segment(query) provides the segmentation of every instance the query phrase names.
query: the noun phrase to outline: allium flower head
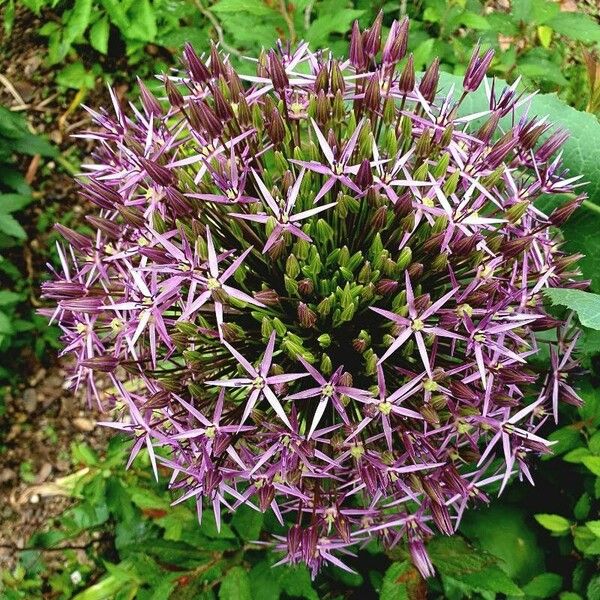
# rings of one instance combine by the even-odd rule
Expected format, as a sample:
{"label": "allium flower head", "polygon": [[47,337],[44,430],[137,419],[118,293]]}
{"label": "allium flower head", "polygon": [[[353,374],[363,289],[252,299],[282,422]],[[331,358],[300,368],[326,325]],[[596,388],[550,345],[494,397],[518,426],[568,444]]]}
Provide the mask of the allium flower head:
{"label": "allium flower head", "polygon": [[[438,60],[419,76],[407,51],[408,21],[393,23],[388,39],[381,43],[382,14],[367,31],[351,30],[350,60],[337,60],[329,52],[279,46],[257,58],[257,76],[241,76],[215,47],[206,58],[186,45],[182,69],[163,76],[166,97],[157,99],[141,84],[141,106],[125,110],[113,95],[113,111],[92,112],[96,127],[83,135],[97,142],[81,191],[99,211],[88,218],[92,236],[58,226],[65,243],[59,250],[63,270],[43,290],[57,305],[51,313],[64,332],[65,351],[77,360],[72,382],[99,400],[95,375],[109,376],[118,400],[115,427],[133,435],[132,459],[145,446],[155,467],[174,471],[169,485],[180,494],[214,510],[216,519],[244,504],[258,511],[272,511],[290,533],[273,541],[286,563],[306,562],[315,573],[325,562],[345,568],[351,549],[377,535],[388,547],[404,541],[424,577],[434,572],[425,547],[433,533],[453,534],[467,506],[485,499],[484,487],[497,481],[502,490],[513,475],[530,480],[530,460],[551,450],[539,428],[557,418],[559,402],[580,402],[565,377],[578,366],[572,354],[577,335],[572,325],[545,314],[542,292],[549,287],[584,287],[554,228],[572,214],[583,195],[545,215],[536,205],[537,198],[575,192],[578,181],[561,167],[560,148],[566,137],[561,130],[540,141],[550,124],[532,114],[515,118],[516,109],[528,102],[511,87],[499,92],[484,78],[493,54],[474,52],[458,103],[439,83]],[[460,102],[481,85],[486,85],[489,112],[460,117]],[[542,349],[552,358],[549,373],[532,359]]]}

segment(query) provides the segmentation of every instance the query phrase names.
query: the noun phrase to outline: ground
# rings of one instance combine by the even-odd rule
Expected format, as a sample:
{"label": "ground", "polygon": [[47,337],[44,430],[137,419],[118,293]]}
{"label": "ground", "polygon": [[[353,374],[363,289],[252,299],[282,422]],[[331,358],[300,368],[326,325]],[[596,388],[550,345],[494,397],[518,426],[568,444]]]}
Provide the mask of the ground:
{"label": "ground", "polygon": [[[104,428],[96,426],[97,411],[88,409],[82,397],[65,389],[64,381],[68,365],[48,356],[41,362],[30,348],[25,348],[15,362],[21,370],[17,387],[5,400],[6,412],[0,419],[0,439],[6,448],[0,457],[0,497],[7,499],[0,507],[0,565],[9,566],[15,562],[19,549],[24,547],[32,533],[67,506],[69,502],[67,498],[55,495],[56,491],[49,483],[76,470],[77,466],[72,463],[69,450],[72,441],[83,441],[95,448],[103,448],[108,434]],[[11,37],[0,40],[0,103],[18,111],[25,111],[32,130],[45,135],[60,148],[62,158],[60,164],[37,157],[27,157],[21,165],[35,192],[36,200],[21,221],[29,233],[28,243],[12,251],[9,257],[35,285],[30,303],[37,307],[41,305],[36,285],[46,272],[48,233],[40,223],[40,218],[58,218],[67,213],[74,222],[80,219],[84,210],[79,201],[73,176],[77,163],[89,150],[86,143],[71,137],[72,133],[87,126],[89,119],[75,90],[64,92],[55,87],[52,70],[44,66],[45,40],[36,34],[44,18],[36,19],[28,12],[19,12]],[[107,94],[102,85],[97,91],[86,96],[85,101],[94,106],[106,103]]]}

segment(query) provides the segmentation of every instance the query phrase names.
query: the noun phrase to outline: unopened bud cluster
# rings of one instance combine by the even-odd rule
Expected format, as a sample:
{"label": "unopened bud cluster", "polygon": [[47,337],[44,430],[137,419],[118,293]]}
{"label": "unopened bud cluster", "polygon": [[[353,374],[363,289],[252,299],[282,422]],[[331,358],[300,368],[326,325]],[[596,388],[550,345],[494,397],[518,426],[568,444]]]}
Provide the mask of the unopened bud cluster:
{"label": "unopened bud cluster", "polygon": [[[186,46],[181,72],[163,77],[165,97],[158,99],[140,82],[141,106],[125,110],[114,96],[113,112],[92,112],[96,127],[84,136],[97,142],[93,162],[81,184],[83,195],[97,207],[86,235],[58,225],[62,269],[43,290],[57,305],[48,311],[64,331],[65,351],[77,360],[72,382],[97,397],[97,375],[111,379],[117,421],[111,425],[133,435],[132,457],[147,447],[153,466],[173,471],[169,484],[182,501],[191,498],[214,511],[217,520],[244,504],[257,511],[272,511],[289,533],[273,541],[286,563],[306,562],[315,573],[325,562],[350,569],[351,548],[377,535],[387,547],[404,541],[423,576],[433,573],[424,545],[432,533],[453,534],[466,508],[485,498],[486,485],[504,487],[513,474],[530,480],[529,459],[551,449],[538,430],[549,418],[556,419],[559,402],[580,402],[566,377],[577,365],[572,356],[577,334],[571,325],[547,314],[542,293],[548,287],[582,287],[573,257],[563,254],[557,229],[581,202],[576,180],[562,168],[559,150],[566,136],[532,114],[514,119],[516,109],[527,102],[512,86],[498,94],[487,83],[489,111],[465,117],[461,103],[482,84],[494,54],[475,50],[457,97],[439,92],[439,60],[417,75],[408,47],[408,20],[394,21],[383,41],[381,14],[367,31],[352,27],[349,60],[338,60],[325,51],[315,53],[305,44],[263,52],[256,61],[257,76],[241,76],[215,47],[206,58]],[[535,204],[540,197],[555,198],[556,209],[547,216]],[[540,351],[551,356],[550,372],[533,359]]]}

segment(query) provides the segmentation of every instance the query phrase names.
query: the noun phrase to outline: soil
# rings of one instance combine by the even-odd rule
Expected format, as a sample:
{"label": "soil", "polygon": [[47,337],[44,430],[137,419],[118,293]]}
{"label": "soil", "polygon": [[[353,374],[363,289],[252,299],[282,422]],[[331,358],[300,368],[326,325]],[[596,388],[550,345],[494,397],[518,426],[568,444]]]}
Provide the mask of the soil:
{"label": "soil", "polygon": [[[0,504],[0,568],[12,568],[18,559],[19,550],[25,547],[31,535],[69,505],[70,499],[60,495],[51,483],[80,468],[70,458],[70,445],[75,441],[84,441],[97,451],[105,447],[108,431],[96,425],[97,413],[86,406],[84,399],[64,388],[68,366],[48,356],[44,365],[36,358],[33,348],[25,348],[14,360],[20,383],[3,399],[7,410],[0,417],[0,498],[6,500]],[[43,134],[59,147],[62,158],[60,164],[40,157],[24,157],[19,165],[34,190],[35,201],[20,220],[29,234],[28,243],[5,254],[32,283],[35,291],[46,271],[48,231],[38,225],[41,217],[58,220],[68,212],[70,221],[81,221],[84,211],[77,194],[73,173],[77,165],[91,150],[86,142],[72,137],[73,133],[87,127],[91,122],[80,101],[93,106],[107,105],[108,99],[106,88],[100,84],[84,98],[75,90],[61,91],[53,83],[56,69],[44,66],[46,41],[36,34],[46,17],[35,18],[30,12],[17,10],[13,31],[9,37],[0,38],[0,105],[25,113],[32,132]],[[43,304],[34,292],[30,302],[35,308]],[[118,91],[123,94],[127,87],[119,86]],[[0,23],[4,17],[0,8]]]}

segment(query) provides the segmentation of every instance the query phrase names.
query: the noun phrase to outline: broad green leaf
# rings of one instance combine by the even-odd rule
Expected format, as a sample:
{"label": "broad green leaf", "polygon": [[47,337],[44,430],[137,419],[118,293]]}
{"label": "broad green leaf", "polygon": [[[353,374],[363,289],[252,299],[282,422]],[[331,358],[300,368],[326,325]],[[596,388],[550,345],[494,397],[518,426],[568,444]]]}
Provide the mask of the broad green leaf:
{"label": "broad green leaf", "polygon": [[548,455],[548,459],[550,459],[554,456],[558,456],[567,452],[581,445],[582,439],[580,431],[576,428],[572,426],[566,426],[552,432],[547,438],[551,441],[556,443],[551,448],[552,454]]}
{"label": "broad green leaf", "polygon": [[595,43],[600,42],[600,25],[591,17],[582,12],[567,12],[565,11],[558,14],[546,23],[557,32],[571,39],[587,43]]}
{"label": "broad green leaf", "polygon": [[319,600],[319,596],[312,587],[312,582],[308,568],[304,565],[298,565],[285,568],[281,576],[280,582],[282,590],[289,596],[304,598],[308,600]]}
{"label": "broad green leaf", "polygon": [[512,13],[516,20],[537,25],[544,24],[556,15],[560,9],[557,3],[546,0],[514,0],[512,4]]}
{"label": "broad green leaf", "polygon": [[30,195],[12,194],[0,194],[0,213],[11,213],[20,210],[26,206],[31,202],[32,198]]}
{"label": "broad green leaf", "polygon": [[109,31],[110,27],[108,17],[105,15],[98,19],[91,28],[89,34],[91,46],[96,50],[102,54],[106,54],[108,49]]}
{"label": "broad green leaf", "polygon": [[10,236],[17,239],[22,240],[27,238],[27,234],[23,228],[19,223],[11,214],[5,213],[0,213],[0,232]]}
{"label": "broad green leaf", "polygon": [[78,61],[67,65],[57,73],[56,80],[59,85],[65,88],[70,88],[78,90],[83,88],[90,89],[94,87],[95,81],[95,76],[91,71],[87,71],[81,62]]}
{"label": "broad green leaf", "polygon": [[545,295],[551,300],[554,305],[559,305],[564,306],[576,312],[579,319],[582,325],[591,329],[600,330],[600,295],[577,289],[565,289],[554,288],[545,290]]}
{"label": "broad green leaf", "polygon": [[477,30],[486,30],[490,29],[490,25],[487,19],[483,16],[479,14],[472,12],[464,12],[459,18],[460,22],[467,27]]}
{"label": "broad green leaf", "polygon": [[245,570],[241,567],[235,566],[227,572],[221,584],[219,591],[219,600],[252,600],[249,578]]}
{"label": "broad green leaf", "polygon": [[568,532],[570,528],[570,522],[565,518],[559,515],[551,514],[537,514],[533,516],[539,524],[546,529],[554,533],[560,534],[564,534]]}
{"label": "broad green leaf", "polygon": [[231,524],[233,528],[244,541],[254,541],[259,539],[263,523],[264,517],[263,513],[252,509],[244,504],[237,509],[232,519]]}
{"label": "broad green leaf", "polygon": [[212,11],[218,13],[236,13],[240,11],[246,12],[258,16],[262,16],[272,14],[272,10],[266,3],[261,0],[220,0],[210,7]]}
{"label": "broad green leaf", "polygon": [[129,492],[132,502],[141,509],[157,509],[170,510],[170,503],[168,498],[163,498],[151,490],[145,487],[137,487],[137,486],[128,491]]}
{"label": "broad green leaf", "polygon": [[249,575],[252,597],[262,600],[276,600],[280,599],[281,589],[280,579],[285,569],[274,569],[268,560],[263,560],[258,563],[249,571]]}
{"label": "broad green leaf", "polygon": [[587,518],[591,509],[591,502],[592,504],[591,496],[585,491],[580,497],[574,507],[573,512],[575,519],[580,520]]}
{"label": "broad green leaf", "polygon": [[140,40],[146,42],[151,42],[155,40],[157,33],[156,16],[149,0],[136,0],[133,4],[130,13],[130,27],[123,33],[125,37]]}
{"label": "broad green leaf", "polygon": [[122,32],[126,32],[130,25],[129,20],[121,4],[120,0],[100,0],[111,22]]}
{"label": "broad green leaf", "polygon": [[585,524],[592,532],[595,536],[600,537],[600,520],[593,520],[591,521],[587,521]]}
{"label": "broad green leaf", "polygon": [[489,592],[502,594],[513,597],[519,597],[524,595],[522,590],[512,581],[500,567],[492,565],[479,572],[464,575],[459,578],[460,581],[481,592]]}
{"label": "broad green leaf", "polygon": [[461,524],[461,531],[480,548],[487,552],[492,556],[511,579],[521,581],[527,581],[544,569],[544,555],[539,545],[536,534],[529,519],[518,508],[496,503],[488,508],[474,511],[468,511],[465,515]]}
{"label": "broad green leaf", "polygon": [[600,477],[600,456],[593,456],[589,455],[591,456],[586,456],[582,457],[581,462],[596,476]]}
{"label": "broad green leaf", "polygon": [[496,559],[485,552],[478,551],[467,543],[461,536],[453,536],[451,537],[441,537],[433,538],[429,543],[427,549],[434,566],[442,573],[454,577],[460,576],[467,573],[477,572],[494,563]]}
{"label": "broad green leaf", "polygon": [[549,598],[554,597],[561,590],[562,584],[562,578],[560,575],[553,573],[542,573],[534,578],[523,587],[523,591],[529,596],[536,598]]}
{"label": "broad green leaf", "polygon": [[347,32],[353,21],[362,15],[364,11],[351,9],[345,9],[340,11],[333,19],[331,15],[323,15],[313,21],[305,34],[306,40],[310,42],[314,47],[326,44],[328,38],[331,33],[343,33]]}
{"label": "broad green leaf", "polygon": [[91,15],[92,4],[92,0],[75,0],[72,10],[70,14],[63,33],[63,51],[65,55],[72,43],[82,36],[89,24]]}
{"label": "broad green leaf", "polygon": [[9,290],[0,290],[0,306],[6,306],[17,302],[24,298],[21,294]]}
{"label": "broad green leaf", "polygon": [[11,335],[13,332],[12,323],[8,316],[4,313],[0,311],[0,335]]}
{"label": "broad green leaf", "polygon": [[382,600],[409,600],[407,585],[407,581],[410,576],[410,572],[415,570],[410,563],[406,562],[394,562],[387,570],[384,576],[379,598]]}
{"label": "broad green leaf", "polygon": [[432,539],[428,545],[428,551],[434,565],[443,576],[447,576],[476,591],[499,593],[517,597],[523,596],[523,592],[496,563],[497,558],[479,548],[471,547],[460,535],[450,537],[441,537]]}

